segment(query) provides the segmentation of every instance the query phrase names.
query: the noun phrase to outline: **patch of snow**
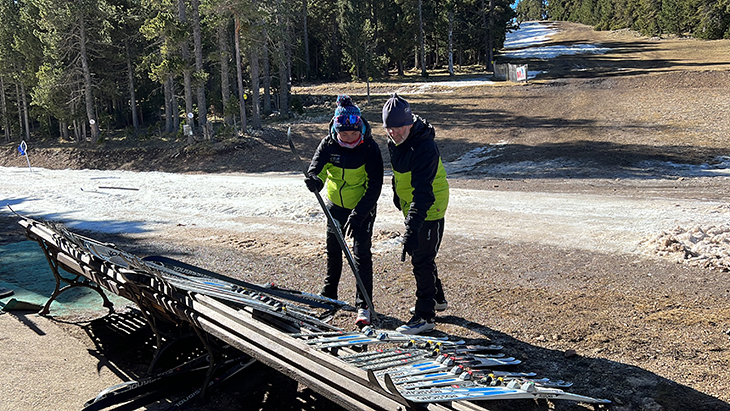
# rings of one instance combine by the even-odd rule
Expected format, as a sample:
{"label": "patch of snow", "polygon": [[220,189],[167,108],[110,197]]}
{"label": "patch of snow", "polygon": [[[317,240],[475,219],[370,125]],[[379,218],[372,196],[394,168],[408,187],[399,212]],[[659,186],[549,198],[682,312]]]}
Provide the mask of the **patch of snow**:
{"label": "patch of snow", "polygon": [[[507,33],[503,49],[500,53],[505,56],[512,58],[520,58],[525,59],[529,58],[550,59],[565,55],[588,54],[605,54],[611,49],[590,44],[560,45],[552,45],[539,46],[550,41],[552,36],[558,32],[552,23],[544,22],[522,22],[518,30]],[[528,72],[528,78],[534,78],[541,72]]]}
{"label": "patch of snow", "polygon": [[497,157],[501,155],[501,154],[494,153],[498,151],[499,147],[509,143],[505,141],[499,141],[501,142],[484,147],[477,147],[456,160],[443,164],[448,174],[456,174],[471,171],[475,168],[477,164],[484,160]]}
{"label": "patch of snow", "polygon": [[650,170],[655,169],[672,169],[675,173],[685,177],[700,177],[721,176],[723,175],[730,176],[730,157],[726,156],[721,156],[716,158],[712,164],[704,163],[700,165],[683,164],[679,164],[671,162],[647,161],[640,163],[640,167]]}
{"label": "patch of snow", "polygon": [[530,58],[551,59],[563,55],[588,54],[605,54],[611,49],[588,44],[575,44],[577,45],[563,46],[549,46],[533,47],[525,49],[515,50],[506,50],[501,53],[504,55],[511,58]]}
{"label": "patch of snow", "polygon": [[551,23],[535,22],[522,22],[518,30],[507,33],[504,45],[504,49],[514,49],[527,47],[542,44],[548,42],[552,36],[558,32]]}
{"label": "patch of snow", "polygon": [[[657,235],[648,237],[639,243],[644,247],[644,252],[650,255],[658,255],[676,262],[713,269],[730,270],[730,224],[724,223],[718,225],[683,227],[676,227],[670,230],[665,230]],[[718,212],[727,213],[727,205],[718,206]]]}
{"label": "patch of snow", "polygon": [[[71,228],[101,232],[162,234],[180,226],[219,230],[223,232],[253,235],[265,232],[277,234],[293,233],[312,237],[313,241],[323,241],[325,218],[314,196],[307,190],[299,173],[223,174],[173,174],[169,173],[90,170],[55,170],[0,167],[0,213],[10,214],[6,203],[21,214],[62,222]],[[681,242],[697,247],[702,244],[681,236],[697,227],[707,234],[702,240],[708,247],[692,249],[692,255],[712,260],[730,250],[726,240],[728,228],[722,225],[730,221],[730,205],[718,202],[690,199],[638,198],[577,193],[562,193],[476,190],[452,188],[447,216],[447,235],[473,241],[535,242],[548,245],[605,252],[640,253],[657,246],[667,232]],[[562,161],[481,164],[485,159],[496,158],[506,141],[476,149],[445,166],[453,176],[474,167],[479,173],[486,169],[517,175],[545,172],[545,167],[572,167]],[[392,205],[392,191],[385,186],[379,202],[375,233],[398,233],[403,231],[403,214]],[[373,240],[373,249],[376,253],[401,248],[396,235]]]}

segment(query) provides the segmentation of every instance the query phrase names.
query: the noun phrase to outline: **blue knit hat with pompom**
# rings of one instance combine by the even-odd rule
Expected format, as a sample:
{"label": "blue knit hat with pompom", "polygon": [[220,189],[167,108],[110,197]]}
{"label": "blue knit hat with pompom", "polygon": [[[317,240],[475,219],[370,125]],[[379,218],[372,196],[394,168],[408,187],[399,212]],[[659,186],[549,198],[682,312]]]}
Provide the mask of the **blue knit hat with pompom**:
{"label": "blue knit hat with pompom", "polygon": [[335,134],[341,131],[359,131],[363,132],[364,124],[361,115],[361,111],[348,95],[340,95],[337,99],[337,106],[335,110],[332,129]]}

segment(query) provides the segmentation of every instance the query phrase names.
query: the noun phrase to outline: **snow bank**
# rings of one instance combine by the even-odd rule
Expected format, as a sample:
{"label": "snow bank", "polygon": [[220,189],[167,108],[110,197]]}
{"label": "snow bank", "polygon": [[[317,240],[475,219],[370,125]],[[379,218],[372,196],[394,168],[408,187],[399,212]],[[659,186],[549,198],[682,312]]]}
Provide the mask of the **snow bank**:
{"label": "snow bank", "polygon": [[687,264],[704,268],[719,269],[726,271],[730,270],[730,224],[723,224],[703,227],[698,225],[690,228],[678,227],[662,232],[657,235],[642,240],[640,244],[644,247],[645,253],[666,258],[677,263]]}

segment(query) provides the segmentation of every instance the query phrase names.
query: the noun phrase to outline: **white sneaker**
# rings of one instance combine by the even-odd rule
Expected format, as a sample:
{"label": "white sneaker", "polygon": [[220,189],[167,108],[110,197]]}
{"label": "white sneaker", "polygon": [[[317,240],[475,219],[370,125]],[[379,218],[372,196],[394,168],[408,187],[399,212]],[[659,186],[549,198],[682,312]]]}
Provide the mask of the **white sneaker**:
{"label": "white sneaker", "polygon": [[435,323],[433,319],[427,320],[422,319],[416,315],[414,315],[409,322],[397,328],[396,331],[400,333],[410,335],[414,335],[426,332],[431,331],[435,328]]}
{"label": "white sneaker", "polygon": [[[445,300],[441,302],[436,301],[435,306],[435,311],[440,312],[441,312],[445,311],[448,307],[448,302]],[[411,307],[409,311],[411,314],[415,314],[416,310],[416,306],[412,307]]]}
{"label": "white sneaker", "polygon": [[358,311],[358,315],[357,315],[355,324],[360,327],[363,327],[371,324],[371,318],[370,311],[367,309],[359,308]]}

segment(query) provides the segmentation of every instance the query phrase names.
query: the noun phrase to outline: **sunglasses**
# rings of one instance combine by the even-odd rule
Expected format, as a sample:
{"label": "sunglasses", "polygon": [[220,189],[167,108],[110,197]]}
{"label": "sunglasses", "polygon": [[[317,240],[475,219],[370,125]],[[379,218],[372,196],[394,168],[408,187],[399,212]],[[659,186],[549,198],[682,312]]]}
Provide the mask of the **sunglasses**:
{"label": "sunglasses", "polygon": [[360,120],[360,116],[354,115],[341,115],[336,118],[336,122],[341,125],[353,125],[357,124]]}

